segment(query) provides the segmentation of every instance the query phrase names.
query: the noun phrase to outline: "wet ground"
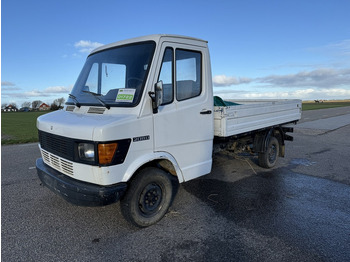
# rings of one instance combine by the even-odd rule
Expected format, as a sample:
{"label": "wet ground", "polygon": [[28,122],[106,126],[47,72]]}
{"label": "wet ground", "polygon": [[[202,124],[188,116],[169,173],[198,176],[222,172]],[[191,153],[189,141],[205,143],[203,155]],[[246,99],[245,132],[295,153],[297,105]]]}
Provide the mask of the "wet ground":
{"label": "wet ground", "polygon": [[[230,183],[212,179],[207,179],[192,181],[184,186],[185,190],[194,195],[209,206],[218,214],[238,226],[265,237],[261,240],[275,245],[279,242],[292,249],[298,250],[297,254],[288,254],[286,260],[303,261],[346,261],[350,256],[349,244],[350,240],[350,204],[349,200],[350,192],[350,187],[343,184],[291,172],[287,172],[283,169],[275,169],[275,170],[258,174],[234,183]],[[258,253],[252,255],[244,253],[238,256],[236,250],[232,248],[232,241],[213,243],[212,248],[233,251],[225,257],[228,262],[232,256],[240,261],[248,259],[245,261],[261,259],[266,261],[266,254],[260,257]],[[237,234],[238,239],[234,246],[244,249]],[[284,257],[279,254],[280,258]]]}
{"label": "wet ground", "polygon": [[[294,135],[296,141],[286,144],[286,158],[280,159],[276,168],[269,170],[257,167],[255,157],[220,155],[215,157],[212,173],[201,178],[182,184],[172,207],[166,217],[157,224],[145,229],[137,229],[129,225],[121,215],[119,203],[104,207],[90,208],[73,206],[40,185],[34,166],[39,153],[37,145],[33,144],[2,147],[1,213],[2,219],[2,261],[349,261],[350,253],[350,141],[348,137],[350,125],[345,124],[350,117],[350,108],[339,110],[320,110],[306,114],[307,121],[301,121],[301,125],[297,126]],[[318,120],[327,119],[338,122],[337,128],[323,125],[319,127]]]}

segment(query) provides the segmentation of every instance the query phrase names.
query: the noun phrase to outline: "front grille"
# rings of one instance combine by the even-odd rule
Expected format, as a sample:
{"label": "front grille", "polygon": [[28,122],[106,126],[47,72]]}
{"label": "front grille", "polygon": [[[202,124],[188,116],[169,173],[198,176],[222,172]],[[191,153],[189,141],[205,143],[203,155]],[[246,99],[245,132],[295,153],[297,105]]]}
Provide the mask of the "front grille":
{"label": "front grille", "polygon": [[[105,166],[99,164],[98,156],[95,155],[94,161],[89,161],[80,159],[78,155],[78,143],[89,143],[94,144],[94,149],[96,153],[99,143],[110,143],[108,142],[96,142],[84,140],[74,139],[56,135],[45,132],[39,130],[39,136],[40,146],[43,152],[47,151],[46,159],[45,163],[50,163],[50,166],[55,167],[57,169],[64,170],[66,167],[66,163],[68,163],[66,168],[70,169],[70,162],[68,161],[96,166]],[[106,166],[122,164],[125,160],[132,140],[130,138],[114,141],[119,144],[116,151],[112,162]],[[44,159],[44,153],[42,153],[43,157]],[[64,160],[68,160],[65,163]]]}
{"label": "front grille", "polygon": [[55,135],[41,131],[39,131],[39,138],[40,144],[42,149],[46,150],[46,151],[63,158],[73,161],[74,159],[74,140],[70,138],[68,138],[61,136]]}
{"label": "front grille", "polygon": [[73,171],[73,163],[66,160],[50,153],[42,149],[43,150],[41,150],[44,163],[57,170],[64,174],[68,175],[73,176],[74,172]]}

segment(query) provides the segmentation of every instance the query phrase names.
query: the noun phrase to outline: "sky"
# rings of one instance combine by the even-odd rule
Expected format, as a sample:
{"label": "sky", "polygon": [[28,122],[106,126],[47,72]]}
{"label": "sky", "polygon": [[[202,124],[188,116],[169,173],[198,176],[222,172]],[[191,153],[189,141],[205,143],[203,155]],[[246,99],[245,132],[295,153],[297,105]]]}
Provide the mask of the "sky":
{"label": "sky", "polygon": [[195,37],[207,40],[211,56],[214,93],[226,99],[292,99],[296,98],[305,100],[324,99],[350,99],[350,1],[346,0],[277,0],[204,0],[148,1],[102,0],[98,1],[82,0],[1,0],[1,104],[15,103],[19,108],[25,102],[40,100],[49,104],[59,97],[67,98],[90,51],[98,46],[129,38],[151,34],[175,34]]}

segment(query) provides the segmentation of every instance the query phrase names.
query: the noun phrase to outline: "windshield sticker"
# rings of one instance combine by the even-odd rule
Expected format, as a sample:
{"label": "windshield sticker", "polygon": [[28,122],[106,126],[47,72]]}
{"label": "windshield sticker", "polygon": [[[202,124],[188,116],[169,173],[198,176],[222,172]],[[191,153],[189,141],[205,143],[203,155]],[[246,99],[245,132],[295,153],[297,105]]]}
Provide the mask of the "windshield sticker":
{"label": "windshield sticker", "polygon": [[132,103],[134,99],[135,91],[137,90],[133,89],[129,89],[125,88],[123,89],[119,89],[118,92],[116,99],[116,102],[125,102]]}

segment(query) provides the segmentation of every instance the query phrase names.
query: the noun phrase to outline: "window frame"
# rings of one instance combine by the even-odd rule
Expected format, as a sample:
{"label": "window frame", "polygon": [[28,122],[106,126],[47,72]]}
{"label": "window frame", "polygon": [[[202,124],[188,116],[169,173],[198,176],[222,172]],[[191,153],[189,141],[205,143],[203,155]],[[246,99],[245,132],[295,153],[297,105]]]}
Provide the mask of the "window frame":
{"label": "window frame", "polygon": [[[177,48],[176,47],[174,56],[175,68],[175,75],[174,73],[175,81],[174,80],[175,88],[175,96],[177,101],[182,102],[180,101],[185,101],[199,96],[202,94],[203,88],[202,90],[203,84],[203,78],[202,80],[203,72],[203,55],[201,51],[197,50],[192,50],[184,48]],[[199,93],[194,96],[192,96],[182,99],[178,99],[178,95],[177,78],[177,61],[176,57],[177,51],[183,51],[192,53],[196,53],[200,55],[199,70],[199,74],[198,78],[200,82],[199,89]],[[197,62],[196,65],[196,70],[198,70],[197,66]],[[196,78],[197,76],[197,71],[196,73]]]}
{"label": "window frame", "polygon": [[[113,50],[123,48],[135,46],[140,45],[149,45],[149,54],[147,62],[148,66],[144,73],[143,80],[142,84],[140,89],[136,89],[134,99],[132,103],[115,102],[111,103],[106,103],[111,107],[123,107],[121,108],[137,107],[143,99],[146,88],[146,84],[150,76],[150,70],[155,57],[157,45],[155,41],[151,40],[146,40],[148,41],[143,41],[121,45],[118,45],[103,49],[89,54],[72,89],[71,94],[74,95],[82,106],[100,106],[101,104],[95,99],[85,99],[85,97],[90,97],[87,95],[82,95],[84,90],[83,86],[87,79],[91,69],[91,66],[89,71],[86,70],[89,65],[97,62],[99,66],[99,70],[97,94],[99,93],[101,81],[102,68],[103,67],[99,65],[102,64],[102,60],[105,61],[103,57],[99,60],[94,58],[93,57],[98,55],[102,53],[106,53]],[[68,105],[75,105],[75,103],[70,96],[65,104]],[[93,61],[89,62],[90,58]]]}
{"label": "window frame", "polygon": [[[173,47],[169,46],[167,46],[164,50],[160,68],[157,80],[157,82],[161,80],[160,78],[159,80],[162,71],[164,58],[167,50],[171,50],[172,54],[171,66],[171,70],[172,92],[172,97],[171,101],[164,103],[162,102],[161,106],[167,105],[173,103],[175,99],[175,78],[175,52]],[[164,88],[162,93],[163,97],[164,99]],[[163,84],[164,86],[164,83]]]}

